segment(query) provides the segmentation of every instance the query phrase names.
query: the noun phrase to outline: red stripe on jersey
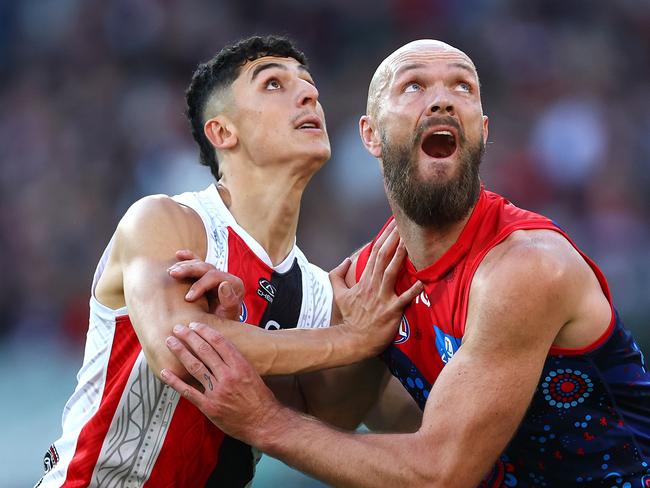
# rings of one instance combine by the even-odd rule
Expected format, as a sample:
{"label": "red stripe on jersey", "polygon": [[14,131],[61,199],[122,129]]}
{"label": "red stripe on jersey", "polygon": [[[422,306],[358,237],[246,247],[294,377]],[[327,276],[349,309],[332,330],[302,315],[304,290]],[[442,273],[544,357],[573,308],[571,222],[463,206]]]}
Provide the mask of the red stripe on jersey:
{"label": "red stripe on jersey", "polygon": [[103,395],[98,410],[81,430],[73,457],[68,468],[65,482],[62,486],[67,488],[88,486],[106,435],[113,418],[134,363],[141,350],[140,344],[128,316],[116,316],[115,323],[115,331],[108,363],[107,371]]}
{"label": "red stripe on jersey", "polygon": [[148,479],[144,486],[153,488],[166,487],[173,488],[204,486],[217,463],[219,449],[222,443],[225,434],[214,426],[200,411],[184,398],[180,398],[175,410],[170,426],[165,438],[160,454]]}
{"label": "red stripe on jersey", "polygon": [[248,315],[245,322],[249,324],[260,325],[260,322],[269,303],[257,293],[260,286],[259,281],[262,277],[267,280],[271,280],[273,270],[252,251],[245,242],[232,228],[228,227],[229,234],[228,239],[229,250],[228,257],[228,272],[241,278],[244,283],[245,291],[244,303],[247,308]]}

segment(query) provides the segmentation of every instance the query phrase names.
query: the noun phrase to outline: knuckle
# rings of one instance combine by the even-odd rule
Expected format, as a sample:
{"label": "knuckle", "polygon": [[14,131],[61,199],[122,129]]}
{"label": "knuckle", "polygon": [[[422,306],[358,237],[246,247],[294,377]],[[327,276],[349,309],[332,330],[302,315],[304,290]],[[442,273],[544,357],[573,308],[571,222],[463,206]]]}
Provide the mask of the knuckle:
{"label": "knuckle", "polygon": [[216,345],[220,345],[225,343],[225,337],[220,334],[216,333],[212,335],[211,334],[210,340],[211,344]]}
{"label": "knuckle", "polygon": [[199,374],[202,368],[201,363],[200,363],[196,361],[192,361],[187,367],[190,374],[194,375]]}
{"label": "knuckle", "polygon": [[201,342],[197,348],[197,352],[200,354],[204,354],[209,352],[211,348],[210,347],[206,342]]}

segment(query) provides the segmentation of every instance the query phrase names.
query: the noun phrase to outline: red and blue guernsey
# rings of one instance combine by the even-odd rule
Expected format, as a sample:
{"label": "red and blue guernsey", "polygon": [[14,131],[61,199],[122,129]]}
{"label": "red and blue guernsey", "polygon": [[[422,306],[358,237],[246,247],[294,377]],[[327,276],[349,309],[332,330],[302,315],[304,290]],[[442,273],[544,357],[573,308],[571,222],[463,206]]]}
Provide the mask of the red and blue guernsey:
{"label": "red and blue guernsey", "polygon": [[[641,351],[612,306],[612,319],[606,332],[590,346],[579,350],[569,350],[551,347],[531,404],[518,430],[480,487],[573,487],[650,488],[650,378]],[[466,319],[469,290],[474,273],[487,253],[516,230],[549,229],[569,237],[548,218],[518,208],[497,194],[482,190],[477,205],[456,243],[438,261],[418,272],[407,258],[404,263],[396,288],[400,293],[406,290],[418,279],[424,283],[425,291],[406,309],[396,338],[382,356],[394,376],[398,378],[423,409],[432,385],[445,365],[461,347]],[[604,275],[588,257],[580,253],[592,269],[610,303],[611,295]],[[371,251],[368,245],[359,256],[356,272],[358,280]]]}

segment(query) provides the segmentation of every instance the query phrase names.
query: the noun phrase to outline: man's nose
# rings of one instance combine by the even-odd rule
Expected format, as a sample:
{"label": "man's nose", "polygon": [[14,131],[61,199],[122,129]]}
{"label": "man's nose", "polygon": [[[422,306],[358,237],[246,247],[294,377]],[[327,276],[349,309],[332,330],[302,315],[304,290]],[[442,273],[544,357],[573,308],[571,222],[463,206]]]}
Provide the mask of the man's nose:
{"label": "man's nose", "polygon": [[450,97],[446,90],[441,89],[437,89],[434,93],[429,107],[429,111],[431,115],[455,115],[455,109]]}
{"label": "man's nose", "polygon": [[315,106],[317,101],[319,97],[319,93],[316,87],[312,84],[302,79],[301,83],[301,87],[299,95],[299,106],[311,105]]}

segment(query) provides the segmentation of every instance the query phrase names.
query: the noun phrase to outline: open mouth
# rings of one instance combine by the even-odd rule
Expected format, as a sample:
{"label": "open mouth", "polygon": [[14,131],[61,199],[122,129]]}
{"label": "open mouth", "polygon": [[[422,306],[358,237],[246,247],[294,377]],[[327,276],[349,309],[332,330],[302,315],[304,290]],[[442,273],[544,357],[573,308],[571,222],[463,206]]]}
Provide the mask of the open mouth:
{"label": "open mouth", "polygon": [[448,130],[438,130],[427,136],[422,143],[422,150],[429,156],[435,158],[446,158],[451,156],[456,151],[457,145],[456,138],[452,132]]}
{"label": "open mouth", "polygon": [[319,127],[317,124],[313,123],[304,123],[299,126],[298,129],[302,130],[303,129],[318,129]]}
{"label": "open mouth", "polygon": [[296,129],[301,130],[321,130],[321,123],[318,117],[312,116],[302,117],[296,124]]}

